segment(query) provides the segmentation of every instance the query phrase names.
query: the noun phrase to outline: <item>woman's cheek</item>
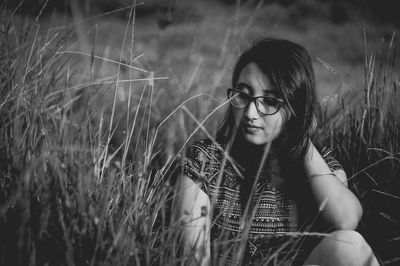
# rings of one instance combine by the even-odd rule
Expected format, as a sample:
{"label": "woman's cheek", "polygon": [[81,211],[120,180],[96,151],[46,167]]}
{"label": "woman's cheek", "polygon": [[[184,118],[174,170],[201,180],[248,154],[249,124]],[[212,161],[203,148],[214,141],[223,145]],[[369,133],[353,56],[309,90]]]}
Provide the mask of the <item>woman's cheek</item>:
{"label": "woman's cheek", "polygon": [[281,113],[279,113],[272,117],[267,117],[267,121],[266,119],[264,122],[266,126],[265,132],[270,141],[274,140],[279,137],[280,133],[281,134],[284,127],[285,120],[285,116]]}
{"label": "woman's cheek", "polygon": [[239,127],[240,125],[241,120],[243,115],[243,111],[241,110],[236,110],[234,109],[232,110],[235,124],[236,127]]}

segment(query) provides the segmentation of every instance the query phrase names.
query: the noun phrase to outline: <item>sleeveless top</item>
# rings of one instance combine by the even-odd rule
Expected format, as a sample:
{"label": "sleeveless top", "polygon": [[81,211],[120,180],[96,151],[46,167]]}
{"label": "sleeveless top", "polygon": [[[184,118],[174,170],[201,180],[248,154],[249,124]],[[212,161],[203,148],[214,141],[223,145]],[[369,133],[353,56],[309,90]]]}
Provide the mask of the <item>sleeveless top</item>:
{"label": "sleeveless top", "polygon": [[[240,196],[240,187],[242,183],[243,177],[232,159],[225,155],[224,148],[208,139],[195,142],[188,148],[183,167],[184,174],[191,179],[209,196],[212,205],[211,236],[211,251],[220,265],[228,265],[234,261],[240,245],[243,246],[242,237],[243,225],[251,223],[244,253],[244,261],[248,264],[259,263],[261,259],[269,258],[288,241],[287,233],[297,231],[299,226],[298,221],[297,207],[295,199],[285,185],[284,179],[273,171],[266,169],[261,171],[256,187],[255,194],[251,203],[254,213],[251,220],[243,224],[243,207]],[[332,157],[329,148],[318,149],[332,171],[333,170],[342,169],[341,165]],[[288,251],[279,250],[282,254]]]}

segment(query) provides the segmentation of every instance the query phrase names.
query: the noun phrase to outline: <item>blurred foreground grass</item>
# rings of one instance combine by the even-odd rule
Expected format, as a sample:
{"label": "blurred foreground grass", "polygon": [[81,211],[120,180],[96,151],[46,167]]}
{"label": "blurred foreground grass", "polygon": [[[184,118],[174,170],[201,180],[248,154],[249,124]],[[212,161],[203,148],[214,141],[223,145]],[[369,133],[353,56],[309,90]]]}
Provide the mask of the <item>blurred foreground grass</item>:
{"label": "blurred foreground grass", "polygon": [[[163,78],[154,74],[133,50],[134,11],[132,8],[119,49],[129,53],[112,58],[98,47],[94,36],[86,54],[72,53],[74,47],[83,43],[70,43],[79,29],[41,34],[39,22],[11,14],[6,10],[2,10],[0,46],[0,233],[0,265],[128,265],[176,265],[191,259],[179,257],[179,234],[182,223],[169,218],[175,190],[170,181],[174,167],[173,159],[199,125],[221,102],[215,91],[225,79],[231,59],[226,50],[229,45],[225,41],[221,44],[217,70],[212,78],[200,77],[198,58],[185,65],[186,57],[176,68],[184,73],[189,66],[193,71],[181,82],[176,80],[174,90],[156,90]],[[317,138],[332,148],[337,157],[344,165],[348,174],[351,188],[361,199],[365,212],[360,230],[373,247],[381,261],[388,265],[399,264],[400,236],[400,135],[399,78],[396,58],[397,46],[394,40],[380,50],[365,51],[365,83],[362,90],[347,92],[327,114],[319,129]],[[113,64],[117,72],[112,75],[102,72],[99,64]],[[218,121],[214,118],[206,127],[213,133]],[[203,80],[207,88],[193,85],[193,79]],[[288,263],[288,261],[277,261],[276,265]]]}

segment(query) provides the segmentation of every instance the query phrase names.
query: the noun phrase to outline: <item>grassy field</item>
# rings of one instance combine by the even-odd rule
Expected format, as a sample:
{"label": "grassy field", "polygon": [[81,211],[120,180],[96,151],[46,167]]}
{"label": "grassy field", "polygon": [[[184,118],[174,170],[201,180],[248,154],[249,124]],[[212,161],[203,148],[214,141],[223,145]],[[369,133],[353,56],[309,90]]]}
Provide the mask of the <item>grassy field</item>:
{"label": "grassy field", "polygon": [[[182,224],[180,220],[170,220],[174,197],[172,173],[186,144],[199,135],[214,134],[222,113],[225,88],[230,85],[230,73],[235,57],[257,36],[271,35],[290,39],[305,45],[314,57],[320,98],[326,112],[316,137],[321,142],[331,147],[348,174],[351,188],[361,200],[365,213],[359,230],[369,242],[384,265],[400,264],[400,146],[399,69],[397,33],[395,28],[366,25],[358,16],[338,25],[319,17],[307,16],[316,10],[328,13],[328,7],[314,5],[312,0],[305,6],[287,9],[275,4],[261,6],[246,4],[241,7],[208,1],[187,1],[170,13],[161,12],[150,16],[136,15],[136,10],[130,7],[112,14],[101,14],[87,18],[76,8],[72,8],[72,15],[58,14],[28,17],[2,6],[0,46],[0,228],[0,265],[132,265],[177,265],[191,259],[179,256],[179,234]],[[288,264],[289,259],[274,264]]]}

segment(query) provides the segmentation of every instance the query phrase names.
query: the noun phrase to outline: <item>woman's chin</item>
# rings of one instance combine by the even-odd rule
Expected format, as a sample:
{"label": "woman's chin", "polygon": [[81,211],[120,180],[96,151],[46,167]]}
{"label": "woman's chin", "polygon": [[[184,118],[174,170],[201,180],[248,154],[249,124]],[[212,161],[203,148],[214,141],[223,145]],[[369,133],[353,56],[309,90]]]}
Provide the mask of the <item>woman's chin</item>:
{"label": "woman's chin", "polygon": [[252,134],[244,133],[243,135],[243,139],[247,141],[249,144],[258,145],[266,145],[264,144],[268,143],[268,139],[267,139],[264,137],[260,136],[256,134]]}

